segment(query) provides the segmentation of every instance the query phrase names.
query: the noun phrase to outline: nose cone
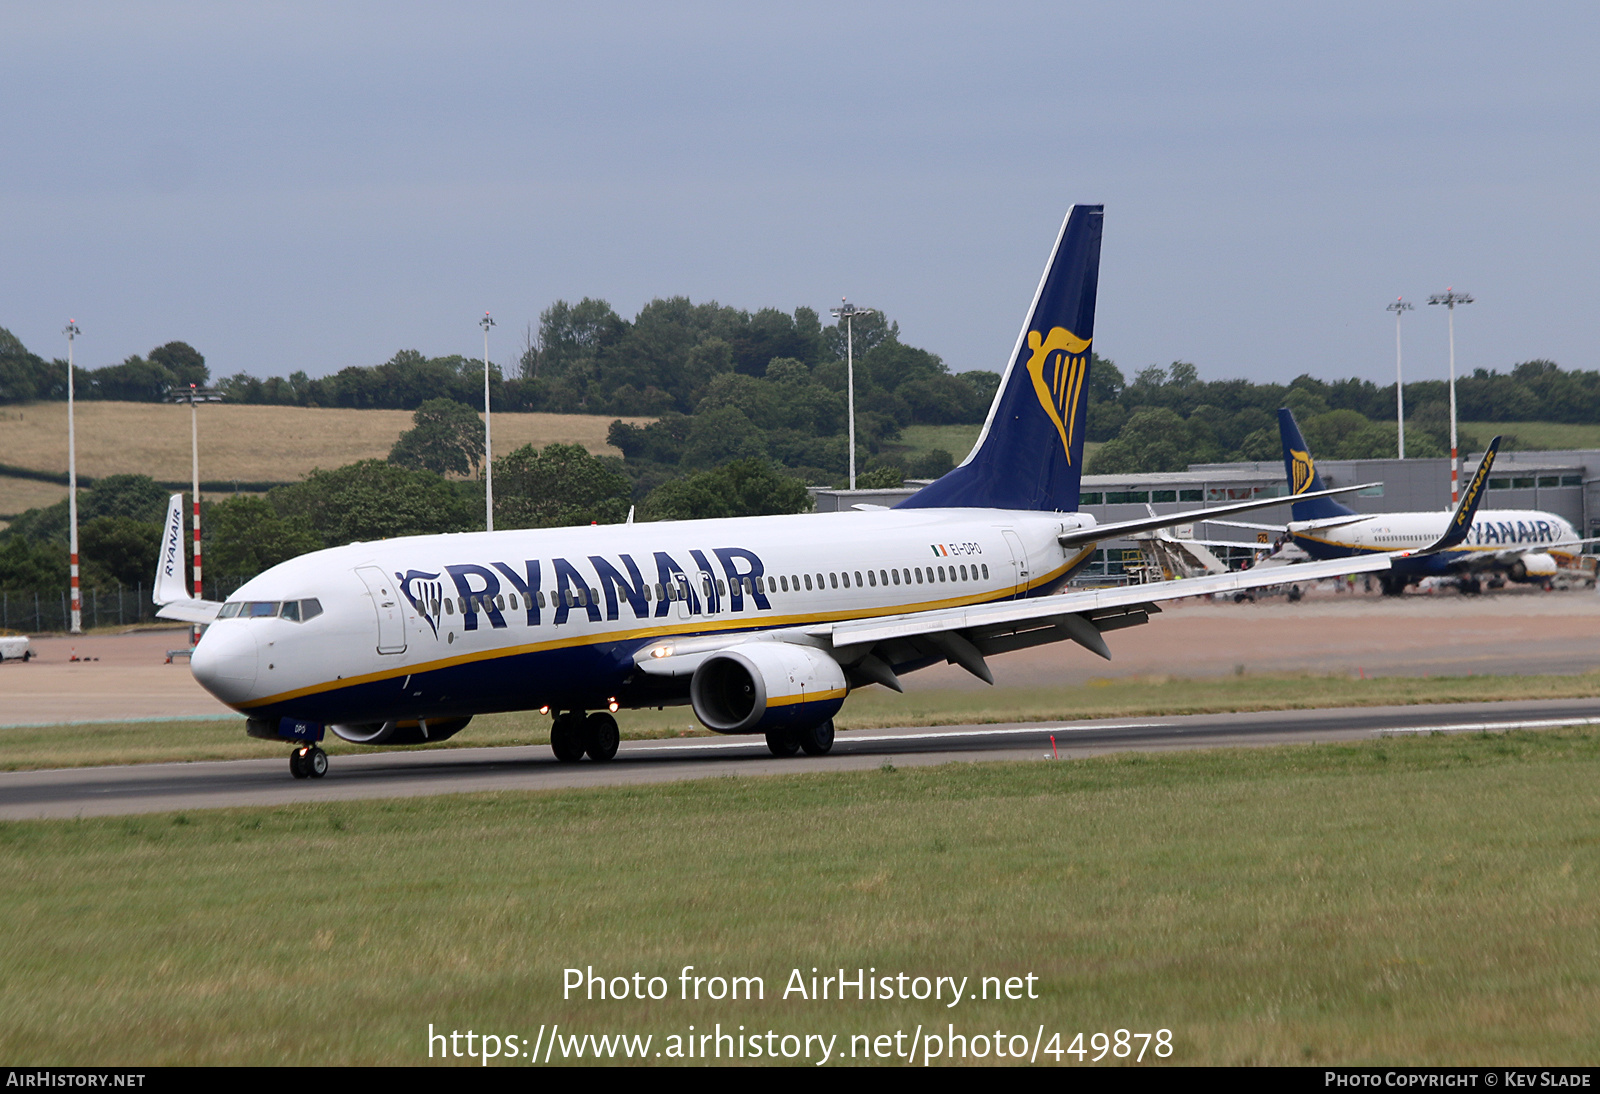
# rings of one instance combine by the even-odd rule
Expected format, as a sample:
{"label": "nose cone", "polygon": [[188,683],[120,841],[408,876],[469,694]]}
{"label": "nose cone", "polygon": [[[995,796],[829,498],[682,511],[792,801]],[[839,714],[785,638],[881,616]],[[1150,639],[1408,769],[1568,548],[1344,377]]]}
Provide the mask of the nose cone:
{"label": "nose cone", "polygon": [[225,623],[208,629],[191,657],[191,670],[197,681],[207,690],[224,702],[233,705],[247,701],[252,696],[259,665],[259,653],[256,638],[249,624]]}

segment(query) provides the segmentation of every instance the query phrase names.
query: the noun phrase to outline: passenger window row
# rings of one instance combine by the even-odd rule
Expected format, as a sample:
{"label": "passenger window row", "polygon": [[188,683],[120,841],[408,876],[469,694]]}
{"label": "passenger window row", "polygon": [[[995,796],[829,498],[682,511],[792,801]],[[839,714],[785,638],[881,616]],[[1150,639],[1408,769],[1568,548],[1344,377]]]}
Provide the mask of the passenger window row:
{"label": "passenger window row", "polygon": [[811,574],[781,576],[767,579],[770,591],[802,591],[802,586],[805,591],[847,588],[856,587],[880,587],[965,581],[989,580],[989,570],[986,564],[875,570],[816,573],[814,582]]}

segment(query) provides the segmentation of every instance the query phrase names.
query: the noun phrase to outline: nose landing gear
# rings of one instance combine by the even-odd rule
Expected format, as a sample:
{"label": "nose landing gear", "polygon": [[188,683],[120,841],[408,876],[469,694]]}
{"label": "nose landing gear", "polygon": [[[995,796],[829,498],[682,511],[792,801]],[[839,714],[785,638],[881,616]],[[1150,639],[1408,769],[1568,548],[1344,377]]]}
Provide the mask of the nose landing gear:
{"label": "nose landing gear", "polygon": [[291,775],[296,779],[321,778],[327,774],[329,763],[327,755],[318,745],[307,745],[296,749],[291,753],[289,763]]}

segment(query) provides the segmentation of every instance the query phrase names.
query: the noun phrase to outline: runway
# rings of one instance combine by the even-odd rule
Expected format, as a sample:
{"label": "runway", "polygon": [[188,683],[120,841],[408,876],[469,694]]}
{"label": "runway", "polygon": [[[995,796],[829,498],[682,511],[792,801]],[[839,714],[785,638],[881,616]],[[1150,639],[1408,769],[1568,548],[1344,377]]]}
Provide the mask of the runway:
{"label": "runway", "polygon": [[317,781],[293,781],[285,759],[146,765],[0,773],[0,820],[83,817],[477,792],[643,784],[727,776],[795,774],[976,761],[1073,759],[1112,752],[1323,743],[1410,733],[1500,731],[1600,723],[1600,699],[1558,700],[1262,712],[1027,724],[951,726],[841,733],[828,757],[772,758],[760,737],[700,738],[625,742],[611,763],[558,764],[546,746],[446,750],[334,757],[329,776]]}
{"label": "runway", "polygon": [[[1600,667],[1600,597],[1589,591],[1545,593],[1532,589],[1507,590],[1490,596],[1412,595],[1395,598],[1358,594],[1314,594],[1292,605],[1283,598],[1249,604],[1189,600],[1172,603],[1148,625],[1108,634],[1113,661],[1054,645],[1009,653],[991,660],[996,689],[1070,686],[1098,679],[1145,675],[1228,676],[1243,667],[1250,672],[1359,673],[1372,676],[1579,673]],[[185,630],[35,638],[35,661],[0,665],[0,726],[235,715],[194,681],[186,661],[165,664],[166,651],[188,645]],[[915,689],[981,690],[989,687],[958,667],[940,664],[913,676]]]}

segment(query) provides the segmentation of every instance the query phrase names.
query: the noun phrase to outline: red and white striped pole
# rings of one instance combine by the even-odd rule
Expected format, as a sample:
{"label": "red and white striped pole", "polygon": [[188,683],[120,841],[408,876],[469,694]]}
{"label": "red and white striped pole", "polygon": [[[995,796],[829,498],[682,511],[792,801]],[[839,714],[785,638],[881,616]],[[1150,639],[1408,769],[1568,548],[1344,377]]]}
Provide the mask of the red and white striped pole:
{"label": "red and white striped pole", "polygon": [[64,331],[69,341],[69,357],[67,375],[69,443],[69,467],[70,577],[71,609],[70,634],[81,634],[81,596],[80,585],[76,470],[75,455],[74,351],[73,346],[76,335],[81,333],[74,320],[70,320]]}
{"label": "red and white striped pole", "polygon": [[[192,437],[193,511],[192,523],[193,531],[193,586],[195,599],[203,599],[201,529],[201,505],[198,466],[198,432],[197,427],[196,384],[190,383],[190,396]],[[191,642],[196,645],[200,639],[203,628],[197,623],[192,629]]]}
{"label": "red and white striped pole", "polygon": [[1452,287],[1447,287],[1446,293],[1432,295],[1428,301],[1430,305],[1441,304],[1446,305],[1449,316],[1449,365],[1450,369],[1449,394],[1451,429],[1451,506],[1455,505],[1459,498],[1459,466],[1457,436],[1457,410],[1455,384],[1455,354],[1453,330],[1453,310],[1457,304],[1471,304],[1475,300],[1469,293],[1455,293]]}

